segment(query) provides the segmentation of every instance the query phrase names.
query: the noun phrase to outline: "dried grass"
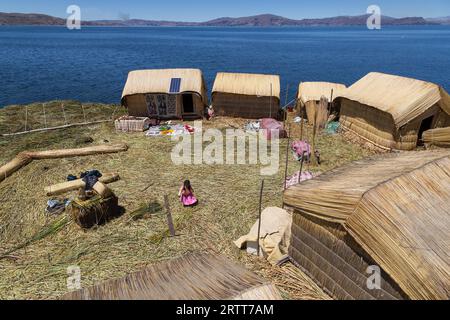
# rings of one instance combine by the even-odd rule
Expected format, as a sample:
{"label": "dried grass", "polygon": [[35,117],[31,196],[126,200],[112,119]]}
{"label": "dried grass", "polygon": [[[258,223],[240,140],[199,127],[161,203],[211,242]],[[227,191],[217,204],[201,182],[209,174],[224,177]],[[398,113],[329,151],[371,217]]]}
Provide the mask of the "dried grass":
{"label": "dried grass", "polygon": [[[104,172],[117,172],[123,179],[110,185],[126,212],[123,216],[95,229],[84,231],[75,224],[70,224],[55,234],[50,235],[15,252],[15,259],[0,259],[0,298],[42,299],[55,298],[66,292],[67,266],[74,265],[81,267],[83,288],[107,279],[119,277],[153,263],[178,256],[190,251],[210,249],[245,264],[250,269],[270,278],[276,274],[268,272],[274,268],[267,263],[236,249],[231,241],[247,233],[256,219],[258,211],[258,195],[261,177],[259,165],[215,166],[211,165],[175,166],[169,157],[174,144],[168,137],[146,137],[141,133],[116,133],[112,122],[0,139],[1,152],[0,163],[6,163],[22,150],[38,150],[79,147],[84,145],[82,137],[92,137],[95,143],[115,143],[126,142],[130,148],[124,153],[55,160],[42,160],[32,163],[0,183],[0,253],[19,245],[50,224],[57,218],[46,215],[44,211],[47,198],[43,187],[64,181],[68,174],[78,174],[83,171],[94,168]],[[371,153],[348,143],[338,135],[331,136],[319,135],[316,145],[321,150],[323,162],[321,166],[308,165],[310,170],[320,173]],[[275,176],[266,178],[262,207],[282,205],[286,139],[281,141],[280,152],[280,170]],[[147,204],[155,202],[162,203],[165,193],[169,196],[177,237],[169,238],[165,214],[154,214],[134,221],[129,214]],[[190,179],[200,201],[196,208],[183,208],[179,203],[177,193],[179,185],[186,178]],[[297,289],[284,289],[285,298],[310,298],[315,291],[318,297],[326,297],[308,281],[299,280],[290,282]],[[19,121],[24,107],[3,108],[0,112],[0,129],[21,130]],[[218,118],[210,122],[204,122],[204,128],[215,127],[221,129],[232,127],[241,127],[245,120],[239,119]],[[298,164],[289,153],[289,175],[298,170]],[[102,109],[109,115],[115,107],[107,105],[104,110],[99,106],[95,117],[105,117]],[[290,276],[280,271],[273,280],[289,282]],[[298,139],[298,124],[292,124],[292,139]],[[29,111],[38,113],[41,105],[29,106]],[[312,128],[306,126],[306,136],[310,136]],[[55,110],[59,109],[59,103],[54,103]],[[287,121],[292,122],[292,113]],[[302,296],[304,289],[309,293]],[[36,122],[35,126],[43,125]]]}

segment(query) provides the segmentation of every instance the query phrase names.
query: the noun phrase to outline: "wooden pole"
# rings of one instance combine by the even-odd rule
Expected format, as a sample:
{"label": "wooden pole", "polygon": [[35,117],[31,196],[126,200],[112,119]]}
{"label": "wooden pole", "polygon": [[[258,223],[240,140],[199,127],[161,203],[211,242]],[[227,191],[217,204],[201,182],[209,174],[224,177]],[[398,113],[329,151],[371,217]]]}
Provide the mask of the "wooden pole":
{"label": "wooden pole", "polygon": [[86,120],[86,116],[84,107],[82,103],[81,104],[82,110],[84,119],[84,123],[88,122]]}
{"label": "wooden pole", "polygon": [[97,124],[101,123],[110,122],[111,120],[109,119],[107,120],[100,120],[91,122],[75,123],[59,126],[47,128],[42,128],[19,132],[2,134],[0,135],[6,137],[9,136],[14,136],[26,134],[35,132],[39,132],[55,130],[67,128],[92,124]]}
{"label": "wooden pole", "polygon": [[287,181],[288,164],[288,160],[290,145],[290,122],[288,125],[288,137],[286,151],[285,169],[284,178],[284,190],[288,189],[287,188]]}
{"label": "wooden pole", "polygon": [[65,113],[64,104],[61,104],[62,109],[65,122],[65,125],[69,124],[67,122],[67,118]]}
{"label": "wooden pole", "polygon": [[43,107],[44,121],[45,128],[47,128],[46,112],[45,107],[45,103],[43,103],[42,106]]}
{"label": "wooden pole", "polygon": [[301,160],[299,174],[298,179],[298,183],[302,182],[301,181],[301,177],[303,166],[305,154],[305,152],[303,151]]}
{"label": "wooden pole", "polygon": [[300,125],[300,140],[303,140],[303,123],[304,119],[302,111],[303,107],[303,103],[301,101],[300,103],[300,120],[301,118]]}
{"label": "wooden pole", "polygon": [[26,105],[25,108],[25,131],[27,131],[27,127],[28,115],[28,105]]}
{"label": "wooden pole", "polygon": [[262,198],[264,186],[264,178],[261,183],[260,193],[259,202],[259,214],[258,223],[257,242],[257,255],[260,256],[260,242],[259,244],[260,236],[261,223],[262,205]]}
{"label": "wooden pole", "polygon": [[326,125],[328,124],[331,113],[333,106],[333,99],[334,89],[331,89],[330,101],[329,104],[328,108]]}
{"label": "wooden pole", "polygon": [[[311,155],[312,161],[315,166],[317,163],[315,155],[315,143],[317,127],[316,122],[315,124],[314,122],[313,129],[312,146]],[[316,118],[316,120],[315,122],[318,120]]]}
{"label": "wooden pole", "polygon": [[284,103],[285,107],[286,107],[288,103],[288,99],[289,87],[289,83],[287,85],[286,92],[285,101],[285,105]]}
{"label": "wooden pole", "polygon": [[176,235],[171,212],[169,204],[168,196],[166,195],[165,194],[164,199],[165,205],[167,213],[167,218],[170,235],[173,237]]}
{"label": "wooden pole", "polygon": [[270,118],[272,118],[272,83],[270,83],[270,96],[271,94],[270,99]]}

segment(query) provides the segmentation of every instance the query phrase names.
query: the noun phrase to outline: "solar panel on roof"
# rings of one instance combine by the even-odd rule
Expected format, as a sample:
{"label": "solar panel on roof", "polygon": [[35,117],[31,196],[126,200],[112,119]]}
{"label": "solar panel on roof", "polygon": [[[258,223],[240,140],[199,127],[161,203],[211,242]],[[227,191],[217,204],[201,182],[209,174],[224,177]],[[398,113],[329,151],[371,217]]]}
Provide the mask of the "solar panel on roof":
{"label": "solar panel on roof", "polygon": [[180,91],[181,82],[181,78],[172,78],[171,81],[170,85],[170,89],[169,92],[172,93],[179,93]]}

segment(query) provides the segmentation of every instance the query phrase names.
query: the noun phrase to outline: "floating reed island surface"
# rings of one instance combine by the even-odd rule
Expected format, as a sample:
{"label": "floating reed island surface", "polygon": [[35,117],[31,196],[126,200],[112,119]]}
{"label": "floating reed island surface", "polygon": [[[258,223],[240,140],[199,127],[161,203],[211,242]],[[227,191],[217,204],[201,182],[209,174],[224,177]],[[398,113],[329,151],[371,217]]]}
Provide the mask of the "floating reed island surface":
{"label": "floating reed island surface", "polygon": [[[323,299],[328,298],[311,279],[290,264],[280,267],[272,266],[263,260],[239,251],[232,242],[248,232],[258,216],[261,178],[259,165],[173,165],[170,154],[176,143],[166,136],[148,137],[141,133],[129,133],[117,132],[112,121],[12,136],[0,136],[0,161],[3,165],[21,152],[84,147],[91,145],[126,143],[129,147],[127,152],[58,159],[45,159],[34,161],[0,182],[0,299],[44,299],[57,298],[67,293],[67,267],[80,266],[82,287],[88,287],[109,279],[119,278],[158,262],[178,257],[192,251],[219,252],[276,284],[285,299]],[[77,175],[89,169],[97,169],[104,173],[118,173],[122,179],[109,185],[119,200],[119,204],[124,210],[121,216],[93,229],[84,230],[70,219],[68,213],[55,216],[45,212],[48,198],[44,187],[65,181],[69,174]],[[125,114],[125,110],[116,105],[82,104],[75,101],[57,101],[48,103],[6,107],[0,110],[0,134],[57,126],[88,121],[106,120]],[[321,153],[321,165],[304,164],[304,169],[320,173],[373,154],[372,151],[351,143],[339,134],[329,135],[320,133],[317,138],[316,147]],[[265,177],[262,207],[282,206],[285,159],[288,153],[288,175],[298,171],[299,165],[290,152],[286,153],[287,139],[281,139],[279,169],[277,174]],[[177,193],[181,183],[189,178],[200,202],[195,208],[185,208],[180,205]],[[210,122],[204,120],[202,128],[242,128],[246,121],[238,118],[217,118]],[[164,207],[164,195],[168,196],[177,236],[170,238]],[[300,129],[289,114],[288,121],[291,125],[291,140],[299,138]],[[312,128],[305,125],[304,134],[311,140]],[[63,196],[68,197],[77,195],[74,191]]]}

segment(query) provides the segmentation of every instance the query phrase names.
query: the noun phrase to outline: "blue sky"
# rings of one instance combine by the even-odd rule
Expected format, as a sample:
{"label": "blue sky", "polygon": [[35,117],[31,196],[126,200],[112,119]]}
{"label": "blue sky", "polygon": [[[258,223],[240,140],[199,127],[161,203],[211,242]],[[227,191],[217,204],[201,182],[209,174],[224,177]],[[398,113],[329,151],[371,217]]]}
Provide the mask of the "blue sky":
{"label": "blue sky", "polygon": [[160,20],[193,21],[203,21],[219,17],[228,16],[234,17],[267,13],[272,13],[295,19],[364,14],[369,5],[375,4],[381,6],[382,14],[396,17],[413,16],[436,17],[450,15],[450,0],[444,0],[319,0],[228,0],[224,1],[208,0],[165,0],[161,1],[147,0],[47,0],[3,0],[0,4],[0,12],[8,12],[43,13],[61,17],[67,17],[65,12],[68,5],[75,4],[82,8],[82,20],[107,19],[116,19],[124,17]]}

